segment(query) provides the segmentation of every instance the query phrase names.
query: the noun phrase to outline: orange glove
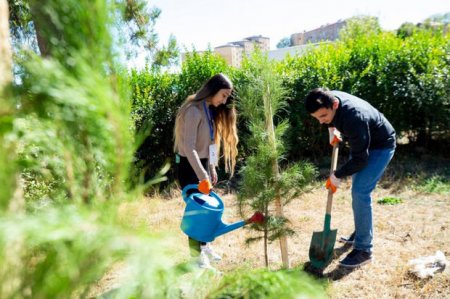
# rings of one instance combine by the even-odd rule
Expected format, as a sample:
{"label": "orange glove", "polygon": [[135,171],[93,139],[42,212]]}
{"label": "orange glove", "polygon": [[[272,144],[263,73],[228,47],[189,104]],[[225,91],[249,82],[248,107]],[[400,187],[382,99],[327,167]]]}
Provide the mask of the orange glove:
{"label": "orange glove", "polygon": [[212,188],[212,187],[211,183],[209,179],[205,179],[201,181],[200,181],[198,185],[198,190],[203,193],[208,195],[210,192]]}
{"label": "orange glove", "polygon": [[330,190],[331,190],[333,194],[337,191],[337,189],[339,186],[341,182],[342,181],[333,174],[327,179],[325,187]]}
{"label": "orange glove", "polygon": [[334,127],[330,127],[328,128],[329,132],[329,141],[330,145],[335,146],[333,145],[337,144],[342,141],[341,133]]}

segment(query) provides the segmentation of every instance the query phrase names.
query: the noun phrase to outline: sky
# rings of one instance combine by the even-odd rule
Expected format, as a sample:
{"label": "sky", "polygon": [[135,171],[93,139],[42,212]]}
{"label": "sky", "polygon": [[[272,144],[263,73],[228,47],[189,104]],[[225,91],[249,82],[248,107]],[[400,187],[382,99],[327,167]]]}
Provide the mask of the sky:
{"label": "sky", "polygon": [[407,22],[417,23],[435,14],[450,12],[450,0],[275,0],[149,0],[150,6],[156,6],[162,10],[161,16],[157,19],[155,29],[162,44],[167,44],[170,34],[175,36],[182,52],[189,51],[194,48],[199,51],[206,50],[209,45],[213,48],[233,41],[237,41],[249,36],[260,35],[270,38],[270,49],[275,49],[277,44],[282,38],[287,37],[294,33],[312,30],[321,26],[358,15],[368,15],[378,17],[381,27],[385,30],[397,29],[402,23]]}

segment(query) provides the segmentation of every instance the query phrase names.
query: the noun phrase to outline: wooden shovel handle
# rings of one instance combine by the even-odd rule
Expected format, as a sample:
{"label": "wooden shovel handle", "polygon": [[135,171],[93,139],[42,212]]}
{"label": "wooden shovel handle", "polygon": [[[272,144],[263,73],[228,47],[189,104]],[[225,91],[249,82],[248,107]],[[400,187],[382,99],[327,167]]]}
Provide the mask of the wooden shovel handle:
{"label": "wooden shovel handle", "polygon": [[[338,143],[337,143],[333,146],[332,155],[330,172],[330,176],[333,174],[336,169],[337,165],[339,148],[338,145]],[[331,187],[328,191],[328,197],[326,209],[326,214],[331,214],[332,205],[333,197],[333,193],[331,189]]]}

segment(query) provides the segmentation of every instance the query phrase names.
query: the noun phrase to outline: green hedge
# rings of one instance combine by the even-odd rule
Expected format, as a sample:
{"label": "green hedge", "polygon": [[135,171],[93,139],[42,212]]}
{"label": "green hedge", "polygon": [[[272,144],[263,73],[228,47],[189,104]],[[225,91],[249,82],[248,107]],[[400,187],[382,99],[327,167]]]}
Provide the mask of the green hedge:
{"label": "green hedge", "polygon": [[286,83],[292,92],[289,113],[292,129],[290,137],[291,149],[291,158],[296,159],[303,155],[307,156],[324,154],[327,133],[303,110],[303,99],[309,89],[319,86],[325,86],[331,89],[339,89],[361,97],[383,112],[392,123],[399,135],[407,134],[411,141],[417,141],[420,146],[431,146],[432,139],[445,140],[449,133],[448,129],[450,106],[450,36],[426,31],[419,31],[408,38],[400,39],[392,33],[380,33],[374,36],[360,36],[351,40],[323,46],[303,56],[286,59],[280,67]]}
{"label": "green hedge", "polygon": [[[288,107],[281,113],[280,118],[288,118],[291,128],[286,136],[289,149],[287,155],[288,160],[293,161],[308,158],[317,158],[328,154],[326,130],[307,114],[303,107],[303,99],[310,89],[321,86],[348,92],[365,99],[385,114],[392,123],[399,135],[405,135],[421,146],[428,146],[432,151],[434,142],[445,141],[449,134],[448,123],[450,123],[450,34],[423,29],[414,31],[409,37],[399,37],[395,33],[378,30],[367,30],[358,22],[351,24],[339,42],[324,44],[311,50],[302,56],[288,57],[277,64],[277,72],[289,91]],[[172,157],[172,140],[173,122],[177,108],[188,95],[195,92],[212,74],[219,72],[227,73],[232,79],[239,92],[239,87],[247,84],[244,74],[250,71],[251,63],[243,63],[242,69],[235,69],[227,66],[223,60],[209,51],[205,54],[192,54],[184,64],[180,74],[158,74],[147,72],[133,72],[131,79],[133,94],[133,115],[139,129],[146,123],[152,125],[152,130],[143,147],[138,153],[137,157],[150,170],[149,174],[156,172],[166,160]],[[242,117],[239,121],[240,151],[240,158],[244,160],[248,147],[246,140],[248,132]]]}

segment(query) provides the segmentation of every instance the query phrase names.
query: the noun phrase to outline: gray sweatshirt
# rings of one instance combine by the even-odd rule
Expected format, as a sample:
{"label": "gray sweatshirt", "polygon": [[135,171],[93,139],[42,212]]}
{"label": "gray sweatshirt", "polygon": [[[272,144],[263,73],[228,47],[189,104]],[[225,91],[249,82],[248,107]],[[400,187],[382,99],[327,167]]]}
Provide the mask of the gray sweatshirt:
{"label": "gray sweatshirt", "polygon": [[180,141],[178,148],[178,154],[187,158],[191,166],[195,172],[199,180],[209,179],[208,172],[202,165],[200,159],[207,158],[209,157],[209,146],[211,143],[210,134],[210,130],[207,117],[203,107],[203,101],[197,101],[199,102],[194,102],[184,110],[179,119]]}

